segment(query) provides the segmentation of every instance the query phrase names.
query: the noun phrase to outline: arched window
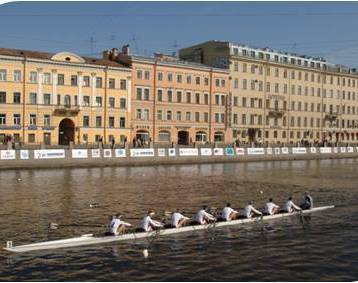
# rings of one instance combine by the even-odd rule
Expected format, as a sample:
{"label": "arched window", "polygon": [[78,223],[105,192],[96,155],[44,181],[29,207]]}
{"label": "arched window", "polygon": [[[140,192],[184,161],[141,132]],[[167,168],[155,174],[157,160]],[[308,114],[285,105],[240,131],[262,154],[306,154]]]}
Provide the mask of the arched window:
{"label": "arched window", "polygon": [[120,142],[122,143],[127,141],[127,137],[124,135],[120,135]]}
{"label": "arched window", "polygon": [[64,101],[65,107],[70,107],[71,105],[71,99],[70,95],[65,95]]}
{"label": "arched window", "polygon": [[225,138],[224,137],[224,133],[220,132],[215,132],[214,135],[214,142],[224,142]]}
{"label": "arched window", "polygon": [[200,131],[196,133],[196,142],[206,142],[207,140],[207,134],[204,132]]}
{"label": "arched window", "polygon": [[170,132],[166,131],[160,131],[158,135],[158,141],[161,142],[170,142],[171,139],[169,138],[171,137]]}

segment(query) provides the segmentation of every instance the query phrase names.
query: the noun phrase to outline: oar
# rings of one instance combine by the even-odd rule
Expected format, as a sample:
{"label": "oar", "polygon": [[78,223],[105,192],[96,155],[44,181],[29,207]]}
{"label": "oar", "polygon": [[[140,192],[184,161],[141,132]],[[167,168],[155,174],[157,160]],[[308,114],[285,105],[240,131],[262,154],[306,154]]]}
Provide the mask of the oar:
{"label": "oar", "polygon": [[106,227],[106,225],[98,224],[79,224],[75,223],[71,224],[60,224],[52,222],[53,223],[49,223],[48,228],[52,230],[58,229],[60,225],[60,227]]}

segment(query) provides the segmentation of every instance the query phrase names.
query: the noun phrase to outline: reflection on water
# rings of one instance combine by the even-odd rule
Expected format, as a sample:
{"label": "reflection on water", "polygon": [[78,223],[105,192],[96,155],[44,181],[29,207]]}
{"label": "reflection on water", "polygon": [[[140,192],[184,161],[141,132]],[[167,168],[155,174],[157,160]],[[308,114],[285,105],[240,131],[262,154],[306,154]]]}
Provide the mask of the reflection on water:
{"label": "reflection on water", "polygon": [[[104,168],[0,171],[0,223],[0,239],[2,243],[11,239],[17,244],[67,237],[93,232],[101,232],[100,228],[60,226],[73,223],[92,224],[104,224],[109,214],[119,212],[128,217],[141,217],[149,209],[170,211],[178,207],[183,208],[189,214],[203,204],[221,208],[229,200],[234,207],[243,207],[248,200],[254,200],[259,207],[271,196],[276,202],[283,203],[290,194],[299,202],[304,191],[309,190],[315,198],[315,205],[337,204],[337,208],[307,217],[294,216],[290,218],[263,223],[176,235],[155,239],[151,243],[145,240],[96,246],[21,254],[10,254],[0,251],[0,280],[84,280],[125,281],[162,280],[168,281],[209,280],[247,281],[286,280],[358,280],[357,234],[358,230],[357,186],[358,180],[357,170],[358,160],[354,159],[337,160],[262,162],[119,168]],[[48,232],[47,226],[49,222],[59,223],[60,229]],[[148,247],[149,257],[145,259],[142,252]],[[98,203],[99,207],[91,208],[90,203]],[[129,220],[137,226],[140,220]]]}

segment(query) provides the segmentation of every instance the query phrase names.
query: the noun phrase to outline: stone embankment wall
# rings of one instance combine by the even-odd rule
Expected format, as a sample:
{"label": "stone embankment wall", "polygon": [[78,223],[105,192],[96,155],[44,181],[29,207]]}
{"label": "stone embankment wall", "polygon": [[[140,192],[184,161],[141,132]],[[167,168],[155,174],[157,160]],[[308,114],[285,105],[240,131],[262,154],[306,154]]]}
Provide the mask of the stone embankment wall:
{"label": "stone embankment wall", "polygon": [[303,147],[291,148],[284,147],[276,148],[236,148],[228,147],[226,148],[150,148],[128,149],[55,149],[31,150],[0,150],[0,169],[30,169],[39,168],[90,167],[123,166],[141,166],[162,165],[185,164],[235,162],[266,161],[297,160],[329,159],[344,158],[353,158],[358,157],[358,147],[311,147],[307,148]]}

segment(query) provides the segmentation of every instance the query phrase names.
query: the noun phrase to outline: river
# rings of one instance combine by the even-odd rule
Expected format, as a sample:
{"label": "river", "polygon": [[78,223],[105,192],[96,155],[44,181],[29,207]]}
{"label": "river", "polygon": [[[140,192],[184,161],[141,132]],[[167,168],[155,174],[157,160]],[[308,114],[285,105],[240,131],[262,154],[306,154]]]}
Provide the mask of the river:
{"label": "river", "polygon": [[[179,207],[190,213],[196,211],[203,203],[215,207],[221,207],[229,200],[234,208],[242,208],[248,200],[254,200],[257,207],[261,207],[270,196],[280,205],[290,196],[300,203],[304,191],[308,190],[314,198],[316,206],[335,204],[336,208],[317,213],[305,218],[294,216],[285,219],[234,227],[162,237],[150,242],[146,240],[19,254],[11,254],[0,250],[0,281],[202,281],[349,281],[358,280],[358,168],[358,159],[235,163],[122,168],[105,168],[41,170],[6,170],[0,172],[0,242],[4,245],[7,240],[12,240],[14,245],[75,236],[87,233],[100,233],[102,228],[63,226],[72,223],[93,224],[105,224],[109,215],[119,212],[128,217],[142,217],[149,208],[160,212],[164,210],[169,211]],[[50,222],[59,223],[59,229],[50,231],[46,228]],[[143,249],[149,249],[149,258],[143,258]],[[137,226],[140,220],[128,220]],[[90,203],[99,203],[96,207],[90,207]]]}

